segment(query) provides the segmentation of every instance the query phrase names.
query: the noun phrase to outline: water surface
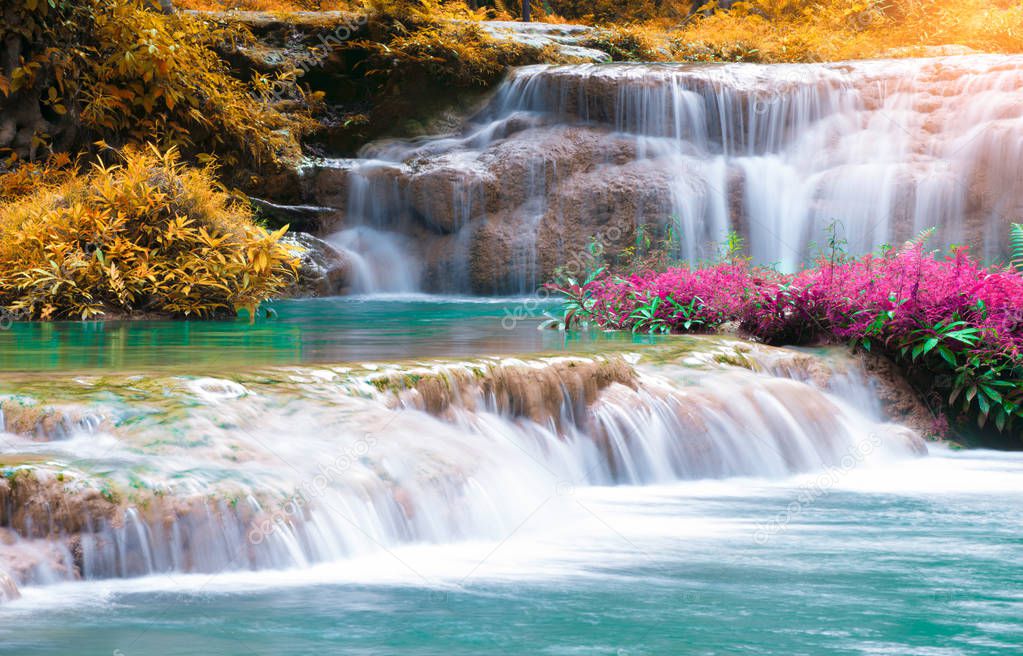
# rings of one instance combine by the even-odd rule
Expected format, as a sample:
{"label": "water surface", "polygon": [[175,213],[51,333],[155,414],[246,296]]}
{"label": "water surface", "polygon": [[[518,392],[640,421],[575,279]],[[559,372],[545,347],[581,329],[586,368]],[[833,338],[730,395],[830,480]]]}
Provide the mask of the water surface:
{"label": "water surface", "polygon": [[[1023,552],[1018,529],[1023,518],[1023,458],[982,452],[958,454],[939,449],[928,459],[848,473],[828,483],[815,474],[784,481],[747,479],[662,486],[572,489],[522,519],[521,526],[503,541],[408,546],[372,556],[298,571],[156,576],[138,580],[77,583],[25,590],[24,600],[0,609],[0,653],[27,654],[75,654],[262,654],[283,656],[313,654],[570,654],[941,655],[1017,655],[1023,638]],[[816,488],[815,499],[792,512],[792,505]]]}
{"label": "water surface", "polygon": [[266,305],[275,315],[273,319],[262,316],[252,325],[246,317],[228,321],[136,321],[17,323],[0,333],[0,371],[112,370],[149,371],[156,369],[229,370],[235,367],[351,362],[524,353],[540,351],[583,350],[599,344],[650,343],[654,337],[592,332],[570,334],[536,330],[554,304],[527,297],[495,299],[414,295],[343,297],[281,301]]}

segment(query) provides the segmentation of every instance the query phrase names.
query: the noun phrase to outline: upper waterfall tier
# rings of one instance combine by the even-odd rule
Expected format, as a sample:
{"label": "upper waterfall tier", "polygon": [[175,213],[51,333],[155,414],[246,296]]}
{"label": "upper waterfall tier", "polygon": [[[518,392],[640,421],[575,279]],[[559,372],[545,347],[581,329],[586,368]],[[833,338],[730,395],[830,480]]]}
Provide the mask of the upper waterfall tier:
{"label": "upper waterfall tier", "polygon": [[579,258],[595,235],[611,253],[633,244],[636,225],[673,226],[680,237],[679,254],[691,260],[709,256],[732,228],[747,236],[755,261],[791,269],[807,259],[833,224],[855,254],[905,240],[926,227],[937,226],[937,242],[970,245],[976,255],[1001,257],[1007,224],[1023,215],[1023,194],[1018,178],[1023,166],[1023,56],[980,55],[934,59],[788,65],[594,65],[526,67],[513,72],[487,105],[456,134],[418,140],[369,144],[358,160],[329,161],[309,172],[308,189],[318,202],[345,209],[344,234],[337,242],[359,254],[367,269],[399,284],[362,283],[361,290],[409,289],[411,277],[430,290],[527,292],[561,266]]}

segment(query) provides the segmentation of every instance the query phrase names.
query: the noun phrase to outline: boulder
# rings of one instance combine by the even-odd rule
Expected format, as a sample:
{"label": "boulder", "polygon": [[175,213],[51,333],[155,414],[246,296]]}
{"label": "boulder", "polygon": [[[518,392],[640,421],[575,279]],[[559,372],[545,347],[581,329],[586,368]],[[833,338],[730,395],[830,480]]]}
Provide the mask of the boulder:
{"label": "boulder", "polygon": [[498,185],[494,175],[478,164],[472,153],[440,158],[424,170],[414,173],[408,182],[411,207],[416,216],[429,227],[444,233],[454,233],[470,222],[483,216],[487,209],[496,205],[498,197]]}
{"label": "boulder", "polygon": [[333,296],[343,293],[351,281],[351,264],[345,254],[335,248],[328,243],[310,234],[298,232],[288,234],[285,238],[288,242],[303,249],[297,281],[280,295],[284,298]]}

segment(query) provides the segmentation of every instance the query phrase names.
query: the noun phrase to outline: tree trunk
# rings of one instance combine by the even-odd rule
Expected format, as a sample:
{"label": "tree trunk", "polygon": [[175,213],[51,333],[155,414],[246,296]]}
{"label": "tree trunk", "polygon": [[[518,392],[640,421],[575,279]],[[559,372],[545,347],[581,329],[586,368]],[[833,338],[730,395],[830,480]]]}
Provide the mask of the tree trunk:
{"label": "tree trunk", "polygon": [[522,0],[522,22],[530,22],[530,0]]}

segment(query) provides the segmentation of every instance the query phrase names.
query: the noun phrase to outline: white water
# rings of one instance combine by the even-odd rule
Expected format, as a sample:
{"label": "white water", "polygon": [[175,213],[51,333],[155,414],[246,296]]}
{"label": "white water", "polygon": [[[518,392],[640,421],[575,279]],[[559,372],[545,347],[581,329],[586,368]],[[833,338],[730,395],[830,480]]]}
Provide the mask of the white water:
{"label": "white water", "polygon": [[348,257],[351,269],[350,289],[352,294],[415,293],[419,288],[419,265],[409,254],[408,240],[400,235],[361,226],[344,230],[328,237],[327,241]]}
{"label": "white water", "polygon": [[[884,496],[890,503],[969,507],[989,504],[992,497],[1016,498],[1023,473],[1023,460],[1010,454],[991,452],[955,453],[937,446],[929,457],[910,461],[879,462],[870,467],[858,467],[829,478],[811,474],[776,480],[749,478],[631,487],[565,488],[520,509],[510,530],[492,539],[466,540],[443,544],[407,544],[308,567],[274,571],[234,571],[212,575],[169,572],[123,581],[102,580],[23,588],[23,599],[9,610],[14,613],[85,604],[106,607],[113,595],[161,592],[226,595],[330,585],[414,586],[448,592],[483,583],[517,583],[537,581],[555,585],[620,579],[620,570],[638,567],[652,568],[655,577],[659,567],[681,557],[692,563],[737,564],[764,557],[751,555],[759,534],[776,520],[785,519],[768,542],[789,545],[808,539],[820,540],[823,549],[869,551],[870,544],[857,544],[848,532],[822,521],[813,505],[831,505],[830,497],[874,499]],[[920,535],[912,546],[889,544],[887,549],[939,560],[945,548]],[[802,514],[786,514],[792,503],[802,499]],[[862,508],[850,506],[849,511],[862,512]]]}
{"label": "white water", "polygon": [[[530,387],[497,397],[485,387],[464,389],[438,418],[418,409],[417,393],[402,395],[403,410],[388,407],[395,399],[329,370],[294,371],[287,385],[207,379],[165,383],[155,398],[108,403],[107,417],[130,417],[160,399],[174,398],[169,407],[117,429],[86,431],[64,441],[40,443],[5,435],[6,452],[45,455],[51,463],[36,469],[43,481],[62,471],[64,491],[34,502],[69,504],[66,510],[36,512],[30,521],[15,521],[25,541],[16,560],[19,583],[39,584],[74,578],[73,567],[86,579],[145,576],[151,574],[299,568],[379,554],[401,546],[500,540],[540,507],[546,510],[533,524],[561,523],[575,490],[594,486],[663,484],[676,481],[750,477],[778,479],[802,473],[873,467],[915,455],[920,445],[910,431],[880,422],[872,408],[858,409],[805,383],[739,371],[702,373],[689,368],[684,376],[643,373],[638,389],[612,383],[588,407],[580,392],[593,384],[564,378],[550,417],[529,419]],[[75,511],[73,491],[112,485],[129,495],[134,487],[143,495],[108,519],[92,504]],[[85,522],[81,531],[66,531],[68,511]],[[551,364],[512,362],[503,366],[539,371]],[[81,472],[110,472],[108,484]]]}
{"label": "white water", "polygon": [[[1023,161],[1023,57],[981,55],[935,59],[799,65],[586,65],[516,69],[486,108],[457,135],[369,145],[364,160],[349,161],[347,225],[366,225],[416,237],[406,256],[425,265],[431,290],[478,290],[486,282],[472,276],[470,262],[481,252],[496,252],[505,266],[486,275],[499,277],[496,291],[523,292],[573,257],[593,235],[617,220],[631,225],[673,223],[682,236],[679,255],[693,261],[710,255],[731,228],[747,235],[755,261],[793,269],[824,244],[832,223],[853,253],[869,252],[884,243],[897,244],[930,225],[938,228],[934,244],[969,243],[978,257],[1002,257],[1006,227],[1023,213],[1018,174]],[[613,250],[629,244],[606,244]]]}

